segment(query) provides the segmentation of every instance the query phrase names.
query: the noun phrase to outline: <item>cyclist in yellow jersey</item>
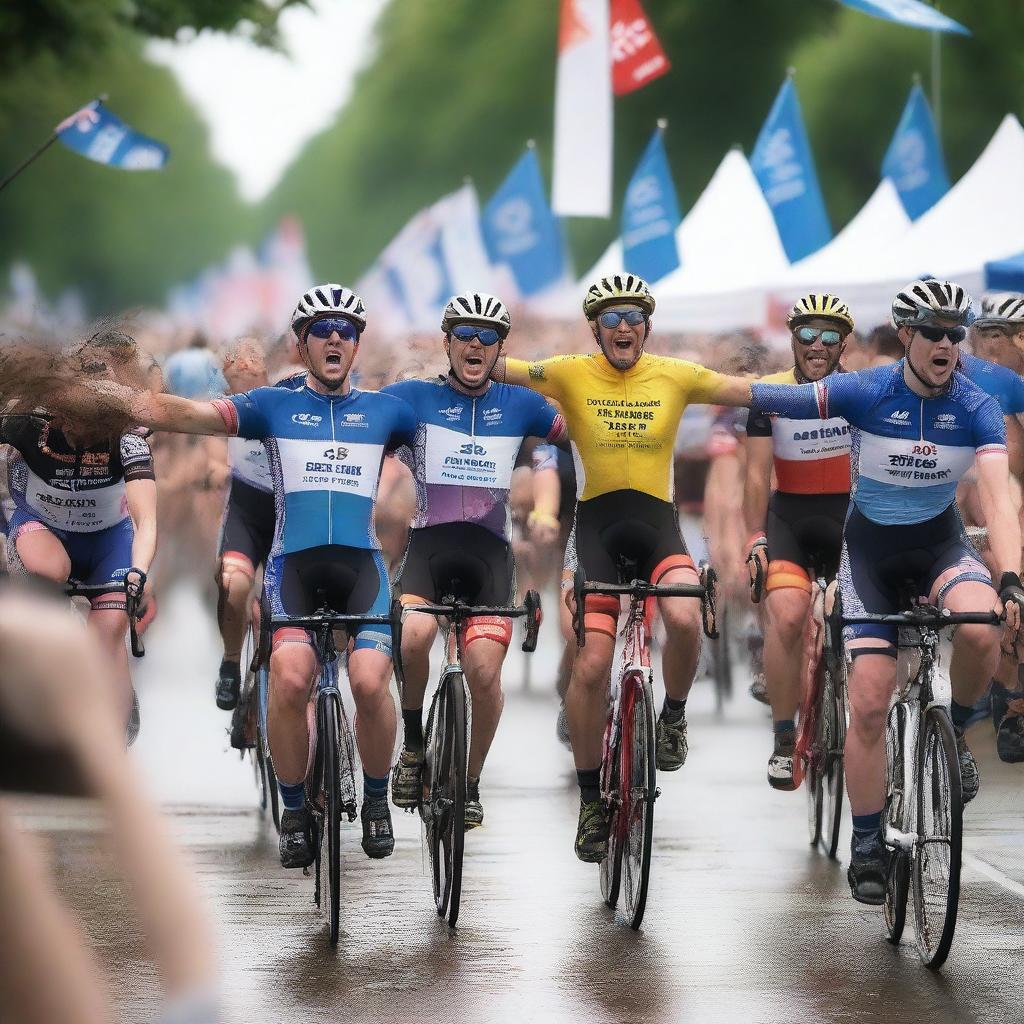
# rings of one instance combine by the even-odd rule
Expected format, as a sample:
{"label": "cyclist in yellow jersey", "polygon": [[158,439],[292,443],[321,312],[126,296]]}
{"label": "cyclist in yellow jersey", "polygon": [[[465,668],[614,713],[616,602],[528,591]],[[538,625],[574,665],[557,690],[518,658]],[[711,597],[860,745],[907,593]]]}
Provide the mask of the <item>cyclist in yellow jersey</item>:
{"label": "cyclist in yellow jersey", "polygon": [[[634,274],[604,277],[589,288],[582,306],[600,352],[530,362],[499,358],[494,378],[531,387],[560,405],[569,428],[577,474],[577,503],[574,533],[576,555],[588,581],[617,582],[620,557],[636,563],[636,576],[654,583],[696,583],[697,575],[679,532],[673,497],[673,449],[679,422],[688,403],[741,406],[750,404],[749,381],[716,373],[692,362],[645,353],[656,302],[646,283]],[[599,863],[607,851],[608,817],[598,788],[608,684],[620,605],[616,597],[588,596],[583,613],[587,642],[575,658],[566,699],[567,719],[582,798],[575,851],[581,860]],[[657,765],[672,772],[683,765],[687,752],[685,702],[695,674],[700,647],[700,611],[696,599],[670,598],[658,601],[667,634],[662,658],[667,697],[657,724]]]}

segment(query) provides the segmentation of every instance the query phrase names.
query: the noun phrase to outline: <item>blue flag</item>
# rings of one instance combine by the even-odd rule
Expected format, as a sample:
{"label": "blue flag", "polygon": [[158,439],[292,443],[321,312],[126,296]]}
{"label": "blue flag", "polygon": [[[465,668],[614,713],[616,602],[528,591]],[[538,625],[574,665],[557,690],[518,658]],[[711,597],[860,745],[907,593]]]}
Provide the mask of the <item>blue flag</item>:
{"label": "blue flag", "polygon": [[527,297],[535,294],[558,281],[565,272],[564,250],[559,222],[552,212],[547,200],[538,160],[534,149],[530,148],[516,164],[482,211],[482,227],[485,244],[492,264],[505,263],[510,267],[522,296]]}
{"label": "blue flag", "polygon": [[625,271],[637,274],[650,282],[657,281],[680,266],[676,236],[680,215],[677,198],[664,146],[662,130],[656,130],[641,158],[627,187],[622,214],[621,236]]}
{"label": "blue flag", "polygon": [[127,170],[158,170],[163,168],[169,156],[168,147],[135,131],[123,122],[97,100],[77,111],[56,127],[55,132],[62,143],[79,154],[97,162]]}
{"label": "blue flag", "polygon": [[909,26],[943,32],[971,35],[968,29],[921,0],[838,0],[845,6],[876,17]]}
{"label": "blue flag", "polygon": [[795,262],[824,246],[833,236],[819,185],[813,158],[804,125],[798,98],[792,78],[786,79],[758,136],[750,163],[773,214],[785,252],[790,262]]}
{"label": "blue flag", "polygon": [[933,206],[948,191],[950,184],[945,166],[941,145],[929,105],[920,86],[915,84],[903,112],[897,129],[883,159],[881,175],[892,180],[909,217],[914,220]]}

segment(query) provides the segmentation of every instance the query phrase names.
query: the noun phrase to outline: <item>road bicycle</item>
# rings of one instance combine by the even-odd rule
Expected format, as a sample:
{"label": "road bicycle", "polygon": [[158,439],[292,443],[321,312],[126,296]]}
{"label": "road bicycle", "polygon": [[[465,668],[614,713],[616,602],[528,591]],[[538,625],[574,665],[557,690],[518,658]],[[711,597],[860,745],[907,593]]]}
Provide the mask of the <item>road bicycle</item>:
{"label": "road bicycle", "polygon": [[884,906],[884,918],[889,941],[898,945],[904,929],[908,897],[912,892],[918,952],[923,963],[936,970],[945,962],[952,944],[957,918],[960,886],[963,803],[960,764],[950,712],[951,690],[948,672],[940,657],[940,629],[960,624],[998,624],[1001,618],[994,613],[955,613],[926,604],[915,604],[906,611],[887,615],[842,616],[843,624],[885,624],[898,626],[897,687],[889,706],[886,734],[886,800],[884,812],[884,839],[891,852]]}
{"label": "road bicycle", "polygon": [[[654,803],[660,793],[656,781],[655,713],[648,633],[644,615],[646,602],[662,597],[690,597],[700,599],[704,634],[713,640],[719,636],[715,627],[716,573],[704,562],[698,569],[700,584],[654,584],[633,578],[631,583],[610,584],[584,581],[581,570],[577,570],[574,589],[575,609],[573,621],[578,647],[586,644],[582,611],[587,595],[629,596],[630,606],[621,634],[624,641],[618,678],[613,681],[604,739],[601,769],[601,796],[609,811],[609,850],[600,865],[600,888],[607,907],[615,908],[624,877],[624,909],[631,928],[638,930],[643,920],[649,884],[653,836]],[[636,564],[620,558],[617,567],[619,579],[629,579],[636,571]]]}
{"label": "road bicycle", "polygon": [[[526,633],[521,649],[529,654],[535,650],[541,617],[540,599],[536,591],[527,591],[522,606],[496,607],[467,605],[453,595],[446,594],[440,604],[411,604],[403,606],[402,612],[421,612],[445,620],[444,646],[445,658],[431,703],[424,734],[424,762],[419,810],[425,829],[433,896],[438,916],[447,917],[448,925],[455,928],[460,910],[462,888],[468,755],[469,723],[471,719],[471,698],[462,667],[465,625],[468,619],[484,616],[525,617]],[[405,686],[401,663],[401,621],[396,614],[394,643],[396,672],[400,685]]]}
{"label": "road bicycle", "polygon": [[357,615],[339,614],[327,606],[322,590],[318,595],[322,607],[309,616],[274,615],[271,620],[272,629],[288,627],[310,631],[320,667],[315,692],[315,747],[312,767],[306,782],[306,799],[312,813],[315,879],[314,902],[322,909],[322,880],[325,849],[330,944],[337,945],[339,932],[341,871],[341,824],[343,816],[351,823],[357,815],[356,750],[354,735],[347,716],[338,684],[340,665],[333,631],[363,624],[393,624],[394,615]]}

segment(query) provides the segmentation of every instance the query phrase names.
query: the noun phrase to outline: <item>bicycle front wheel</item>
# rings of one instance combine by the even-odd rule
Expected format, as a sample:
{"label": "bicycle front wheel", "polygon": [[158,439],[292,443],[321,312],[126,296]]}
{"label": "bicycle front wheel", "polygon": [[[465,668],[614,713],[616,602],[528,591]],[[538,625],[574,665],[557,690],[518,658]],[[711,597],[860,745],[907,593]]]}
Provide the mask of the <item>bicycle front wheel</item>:
{"label": "bicycle front wheel", "polygon": [[619,768],[620,764],[621,734],[614,719],[614,712],[609,712],[604,747],[605,759],[602,765],[602,796],[608,801],[609,819],[609,832],[607,853],[600,865],[599,873],[602,898],[607,906],[613,909],[617,903],[620,890],[623,843],[622,838],[623,818],[620,812],[622,806]]}
{"label": "bicycle front wheel", "polygon": [[[886,741],[886,763],[887,767],[886,800],[884,815],[885,824],[902,833],[909,831],[910,816],[904,753],[908,723],[907,704],[897,700],[890,708],[887,720]],[[885,895],[884,916],[888,941],[894,945],[899,945],[905,925],[909,882],[909,856],[904,850],[897,848],[892,851]]]}
{"label": "bicycle front wheel", "polygon": [[465,828],[466,758],[466,724],[467,716],[465,683],[462,674],[455,672],[444,677],[435,696],[430,718],[431,726],[427,740],[427,767],[430,784],[427,819],[428,848],[435,904],[439,916],[446,916],[450,926],[456,925],[460,907]]}
{"label": "bicycle front wheel", "polygon": [[335,946],[338,942],[340,923],[341,854],[341,820],[342,806],[339,747],[340,726],[338,697],[333,694],[324,694],[320,700],[321,718],[319,723],[323,760],[324,827],[326,832],[327,850],[327,873],[329,932],[330,943]]}
{"label": "bicycle front wheel", "polygon": [[846,733],[846,714],[842,690],[838,688],[831,672],[823,666],[823,681],[818,726],[818,736],[822,760],[818,777],[821,793],[821,830],[820,839],[823,852],[830,858],[835,858],[837,852],[841,825],[844,785],[844,749]]}
{"label": "bicycle front wheel", "polygon": [[624,816],[622,859],[622,878],[624,882],[624,907],[630,926],[639,930],[644,914],[649,883],[653,834],[654,803],[656,796],[656,755],[653,697],[649,681],[637,672],[626,676],[623,682],[624,693],[619,767],[622,799],[619,814]]}
{"label": "bicycle front wheel", "polygon": [[912,878],[918,949],[921,959],[927,966],[937,969],[945,962],[952,942],[956,924],[960,885],[963,804],[960,766],[952,724],[945,708],[934,706],[927,709],[924,716],[917,777],[917,825],[918,841],[912,867]]}

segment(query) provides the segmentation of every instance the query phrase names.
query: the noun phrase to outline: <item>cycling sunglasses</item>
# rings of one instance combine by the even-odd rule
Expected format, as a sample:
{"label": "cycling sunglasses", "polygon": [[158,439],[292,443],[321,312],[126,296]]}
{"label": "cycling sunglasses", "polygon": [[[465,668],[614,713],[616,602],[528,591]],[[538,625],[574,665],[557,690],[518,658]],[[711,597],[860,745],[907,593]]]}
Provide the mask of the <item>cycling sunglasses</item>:
{"label": "cycling sunglasses", "polygon": [[927,340],[933,343],[939,343],[944,337],[948,337],[953,344],[959,344],[966,338],[967,330],[963,327],[945,328],[937,326],[917,325],[914,329]]}
{"label": "cycling sunglasses", "polygon": [[832,329],[822,329],[809,326],[800,326],[795,332],[797,340],[803,345],[808,346],[812,344],[819,338],[824,346],[830,347],[840,344],[844,338],[839,331]]}
{"label": "cycling sunglasses", "polygon": [[313,321],[309,326],[308,335],[321,340],[326,340],[335,332],[343,339],[350,341],[359,341],[359,331],[353,322],[344,318],[326,318]]}
{"label": "cycling sunglasses", "polygon": [[644,322],[646,318],[644,313],[640,310],[628,310],[624,311],[608,310],[601,313],[598,319],[600,324],[607,329],[616,329],[623,320],[631,327],[637,326]]}
{"label": "cycling sunglasses", "polygon": [[469,343],[474,338],[479,338],[481,344],[488,347],[495,344],[501,340],[501,336],[494,328],[472,325],[459,325],[452,328],[450,332],[452,336],[465,343]]}

